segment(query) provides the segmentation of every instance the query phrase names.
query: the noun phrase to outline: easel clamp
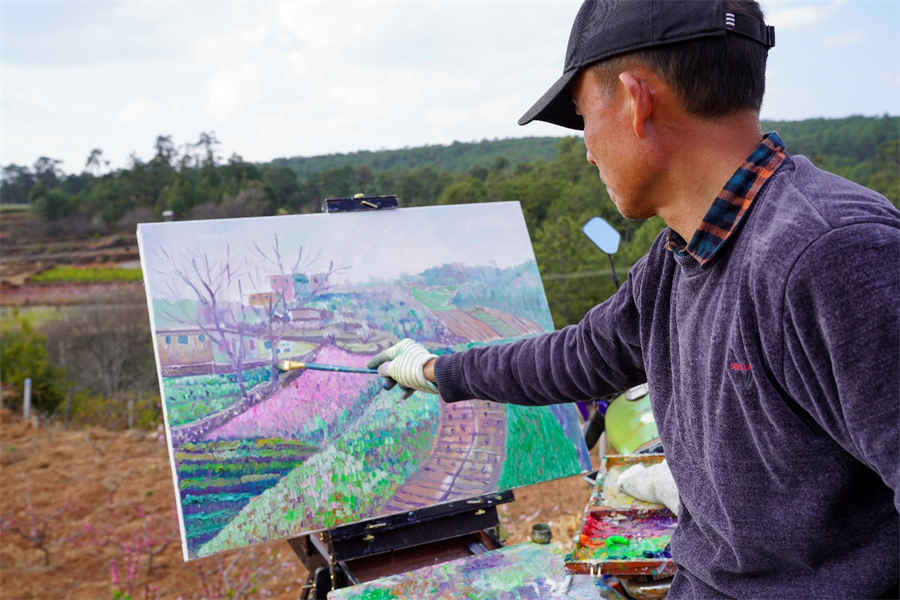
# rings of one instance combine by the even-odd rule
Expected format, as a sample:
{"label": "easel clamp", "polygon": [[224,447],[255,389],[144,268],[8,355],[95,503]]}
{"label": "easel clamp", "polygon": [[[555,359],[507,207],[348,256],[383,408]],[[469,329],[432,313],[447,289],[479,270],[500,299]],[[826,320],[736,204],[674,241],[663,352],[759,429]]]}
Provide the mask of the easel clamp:
{"label": "easel clamp", "polygon": [[367,196],[360,194],[350,197],[326,198],[323,202],[322,209],[324,213],[352,212],[390,209],[398,208],[398,198],[394,195],[381,195]]}

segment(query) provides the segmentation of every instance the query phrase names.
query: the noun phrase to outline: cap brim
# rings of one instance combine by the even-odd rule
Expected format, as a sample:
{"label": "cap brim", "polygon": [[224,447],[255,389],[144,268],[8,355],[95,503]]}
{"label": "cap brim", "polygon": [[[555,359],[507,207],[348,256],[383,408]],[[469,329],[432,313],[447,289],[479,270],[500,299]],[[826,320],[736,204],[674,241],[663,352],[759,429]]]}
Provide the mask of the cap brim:
{"label": "cap brim", "polygon": [[534,120],[539,120],[577,130],[584,130],[584,123],[582,117],[575,112],[575,107],[571,97],[570,86],[573,79],[578,72],[577,68],[563,74],[551,87],[518,121],[518,125],[525,125]]}

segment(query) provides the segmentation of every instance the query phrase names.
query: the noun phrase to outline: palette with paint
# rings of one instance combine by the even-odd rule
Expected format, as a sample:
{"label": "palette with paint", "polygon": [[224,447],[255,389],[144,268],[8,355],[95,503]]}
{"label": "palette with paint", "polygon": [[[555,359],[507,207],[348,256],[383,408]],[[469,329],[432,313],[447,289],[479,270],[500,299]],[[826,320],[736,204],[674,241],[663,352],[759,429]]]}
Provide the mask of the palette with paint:
{"label": "palette with paint", "polygon": [[675,515],[667,508],[661,505],[642,501],[625,494],[618,485],[620,475],[631,466],[640,463],[648,465],[660,462],[665,458],[661,453],[640,455],[612,455],[604,457],[603,466],[598,475],[596,485],[585,510],[583,525],[574,541],[575,547],[566,560],[566,566],[571,572],[623,576],[647,575],[662,576],[674,575],[675,569],[668,546],[677,523]]}

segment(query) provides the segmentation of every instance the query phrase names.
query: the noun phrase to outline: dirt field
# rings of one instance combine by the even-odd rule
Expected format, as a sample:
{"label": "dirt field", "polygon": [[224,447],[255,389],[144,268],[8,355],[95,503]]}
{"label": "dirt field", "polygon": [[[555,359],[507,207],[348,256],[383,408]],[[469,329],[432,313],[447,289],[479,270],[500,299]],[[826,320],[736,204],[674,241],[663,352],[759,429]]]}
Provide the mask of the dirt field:
{"label": "dirt field", "polygon": [[[297,598],[306,573],[286,542],[276,542],[186,563],[182,562],[170,469],[164,440],[159,432],[88,430],[68,431],[50,426],[35,428],[0,408],[0,472],[3,480],[0,513],[4,523],[0,539],[0,599],[61,598],[84,599],[115,598],[115,589],[131,594],[131,598]],[[532,523],[547,522],[553,526],[554,542],[568,548],[589,495],[588,486],[579,476],[515,490],[516,502],[500,506],[501,526],[507,545],[527,539]]]}
{"label": "dirt field", "polygon": [[129,231],[100,236],[87,236],[82,233],[72,232],[65,234],[51,232],[27,210],[10,210],[0,212],[0,306],[19,306],[106,303],[111,297],[120,302],[122,295],[142,300],[143,289],[140,283],[73,284],[42,284],[29,281],[31,277],[57,265],[69,265],[81,267],[131,265],[139,258],[135,233]]}

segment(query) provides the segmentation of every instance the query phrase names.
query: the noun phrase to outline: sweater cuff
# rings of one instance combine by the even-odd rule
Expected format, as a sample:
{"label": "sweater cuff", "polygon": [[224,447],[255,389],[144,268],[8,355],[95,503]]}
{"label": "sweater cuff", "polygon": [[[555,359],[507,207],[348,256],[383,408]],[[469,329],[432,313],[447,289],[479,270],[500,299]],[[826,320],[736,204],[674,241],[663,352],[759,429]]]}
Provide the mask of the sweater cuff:
{"label": "sweater cuff", "polygon": [[447,355],[439,356],[434,364],[435,376],[439,394],[443,401],[448,402],[456,402],[465,400],[469,400],[473,398],[466,388],[462,375],[461,361],[462,357],[462,353],[456,353]]}

